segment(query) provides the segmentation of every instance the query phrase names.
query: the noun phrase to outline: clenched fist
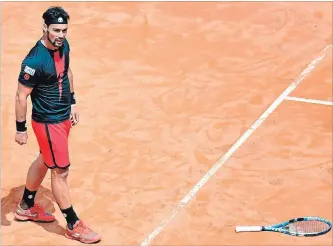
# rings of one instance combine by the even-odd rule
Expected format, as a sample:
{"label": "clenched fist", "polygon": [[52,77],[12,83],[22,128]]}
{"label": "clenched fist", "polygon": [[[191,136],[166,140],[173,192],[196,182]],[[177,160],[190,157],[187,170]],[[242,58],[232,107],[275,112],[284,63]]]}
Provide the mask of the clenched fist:
{"label": "clenched fist", "polygon": [[28,137],[27,131],[23,132],[16,132],[15,139],[16,142],[21,145],[25,145],[27,143]]}

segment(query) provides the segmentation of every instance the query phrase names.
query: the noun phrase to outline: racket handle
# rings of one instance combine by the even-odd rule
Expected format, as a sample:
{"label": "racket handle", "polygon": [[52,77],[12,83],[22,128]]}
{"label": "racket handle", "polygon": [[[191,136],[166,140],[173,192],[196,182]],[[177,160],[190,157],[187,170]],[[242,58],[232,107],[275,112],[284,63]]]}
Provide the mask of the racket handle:
{"label": "racket handle", "polygon": [[236,232],[257,232],[262,231],[262,226],[236,226]]}

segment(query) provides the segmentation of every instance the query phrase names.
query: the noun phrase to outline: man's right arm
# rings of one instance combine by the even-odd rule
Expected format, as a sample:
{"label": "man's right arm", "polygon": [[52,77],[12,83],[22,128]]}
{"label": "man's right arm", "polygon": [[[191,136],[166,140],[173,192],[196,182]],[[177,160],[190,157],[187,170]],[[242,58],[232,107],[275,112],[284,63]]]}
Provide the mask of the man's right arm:
{"label": "man's right arm", "polygon": [[31,93],[37,82],[37,78],[39,74],[38,69],[39,65],[38,60],[33,57],[28,57],[22,62],[21,69],[18,79],[18,85],[16,95],[15,105],[16,119],[16,130],[19,132],[26,132],[26,125],[27,103],[27,98]]}
{"label": "man's right arm", "polygon": [[24,85],[19,82],[18,85],[16,95],[16,105],[15,103],[16,121],[19,122],[24,122],[26,121],[27,107],[27,99],[28,97],[31,93],[33,88],[32,87],[28,87]]}

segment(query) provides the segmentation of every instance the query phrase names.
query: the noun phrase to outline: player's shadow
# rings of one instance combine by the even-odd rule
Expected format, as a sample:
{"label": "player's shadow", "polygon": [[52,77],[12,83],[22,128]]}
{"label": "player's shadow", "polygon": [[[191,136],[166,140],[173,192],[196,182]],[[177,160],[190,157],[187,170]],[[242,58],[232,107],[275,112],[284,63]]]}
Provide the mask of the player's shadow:
{"label": "player's shadow", "polygon": [[[9,214],[13,215],[16,209],[18,204],[21,200],[25,186],[24,185],[12,188],[7,196],[1,198],[1,226],[9,226],[13,223],[26,223],[24,222],[19,222],[15,220],[11,221],[7,218]],[[55,209],[54,205],[52,202],[56,203],[50,190],[42,186],[41,186],[36,195],[35,201],[41,205],[47,212],[54,213]],[[44,228],[46,231],[60,235],[64,235],[65,230],[59,223],[57,219],[53,222],[49,223],[36,223],[38,225]],[[36,222],[28,222],[30,223],[34,223]]]}

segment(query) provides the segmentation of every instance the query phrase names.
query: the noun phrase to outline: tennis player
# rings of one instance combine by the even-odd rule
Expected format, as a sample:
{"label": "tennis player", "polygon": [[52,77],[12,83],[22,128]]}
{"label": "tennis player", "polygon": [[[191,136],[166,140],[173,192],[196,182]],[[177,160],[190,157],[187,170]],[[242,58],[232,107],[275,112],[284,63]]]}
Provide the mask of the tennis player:
{"label": "tennis player", "polygon": [[42,37],[27,54],[22,63],[18,79],[15,108],[16,116],[16,130],[15,141],[21,145],[26,144],[28,139],[26,122],[27,106],[27,99],[30,94],[32,105],[31,124],[38,143],[40,151],[39,155],[29,168],[27,175],[25,188],[22,199],[18,205],[15,214],[15,218],[20,221],[53,222],[56,218],[51,214],[45,212],[43,208],[35,202],[35,196],[48,170],[51,169],[51,186],[54,197],[67,223],[66,227],[65,236],[83,243],[94,243],[100,241],[101,237],[87,226],[78,216],[73,208],[67,182],[70,164],[68,139],[71,128],[79,122],[79,114],[77,110],[73,82],[73,75],[70,68],[70,47],[66,37],[68,30],[69,15],[62,7],[51,7],[44,12],[42,16],[44,20]]}

